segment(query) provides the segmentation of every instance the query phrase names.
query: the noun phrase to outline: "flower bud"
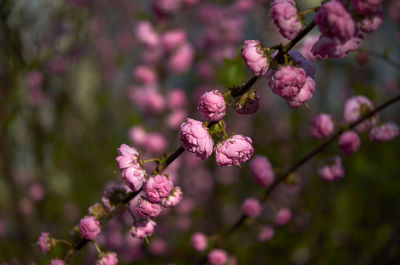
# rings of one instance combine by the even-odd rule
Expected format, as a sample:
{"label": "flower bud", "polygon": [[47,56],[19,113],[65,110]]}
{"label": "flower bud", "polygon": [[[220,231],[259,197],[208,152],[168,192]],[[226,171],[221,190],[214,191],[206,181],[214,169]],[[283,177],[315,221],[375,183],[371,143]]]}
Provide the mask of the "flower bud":
{"label": "flower bud", "polygon": [[220,249],[212,249],[208,255],[208,260],[211,265],[224,265],[227,261],[227,255],[225,251]]}
{"label": "flower bud", "polygon": [[358,134],[353,131],[349,131],[342,133],[339,138],[339,147],[342,151],[344,153],[347,155],[352,153],[358,150],[360,146],[361,142],[359,137]]}
{"label": "flower bud", "polygon": [[80,232],[82,237],[87,240],[94,240],[99,233],[101,232],[100,223],[95,217],[91,216],[85,216],[80,220],[79,227]]}
{"label": "flower bud", "polygon": [[202,233],[198,232],[191,236],[190,242],[193,248],[197,251],[202,251],[206,249],[208,245],[208,241],[206,236]]}
{"label": "flower bud", "polygon": [[334,125],[332,120],[331,115],[323,113],[316,115],[312,120],[312,129],[311,133],[313,137],[318,138],[323,138],[328,136],[332,133],[334,129]]}
{"label": "flower bud", "polygon": [[182,142],[184,148],[188,151],[196,154],[196,156],[203,160],[207,158],[212,154],[213,150],[213,146],[214,144],[207,127],[201,122],[193,119],[187,118],[185,122],[182,123],[180,129],[179,133],[179,137]]}
{"label": "flower bud", "polygon": [[257,199],[253,198],[247,198],[242,204],[241,209],[244,215],[248,216],[249,217],[257,217],[261,214],[262,208],[260,203]]}
{"label": "flower bud", "polygon": [[215,147],[216,159],[216,163],[220,166],[231,166],[235,165],[239,166],[240,164],[245,162],[253,155],[254,149],[252,145],[252,141],[251,138],[241,135],[235,135],[225,140],[220,143]]}
{"label": "flower bud", "polygon": [[255,76],[260,76],[264,75],[267,71],[269,66],[269,62],[267,57],[264,53],[264,50],[261,45],[259,41],[255,40],[245,40],[243,45],[241,49],[241,55],[247,66]]}
{"label": "flower bud", "polygon": [[225,115],[226,108],[226,104],[223,96],[218,90],[214,90],[205,93],[201,96],[199,102],[198,109],[206,119],[208,119],[212,121],[218,121],[224,117]]}
{"label": "flower bud", "polygon": [[151,217],[153,218],[159,215],[161,211],[161,207],[159,204],[153,203],[144,198],[140,198],[142,199],[139,199],[137,204],[136,207],[136,211],[140,216],[145,217]]}
{"label": "flower bud", "polygon": [[270,15],[269,13],[271,19],[278,28],[280,33],[287,39],[292,40],[298,35],[302,28],[302,24],[299,16],[297,12],[295,1],[291,0],[276,0],[271,4]]}
{"label": "flower bud", "polygon": [[318,170],[318,174],[320,178],[326,181],[335,181],[344,177],[344,170],[342,164],[341,158],[337,156],[336,158],[335,156],[333,163],[325,165]]}
{"label": "flower bud", "polygon": [[269,161],[266,157],[260,155],[256,155],[252,160],[250,163],[250,171],[252,175],[255,180],[260,186],[265,187],[269,186],[273,181],[275,177],[273,169]]}
{"label": "flower bud", "polygon": [[371,141],[380,142],[384,142],[389,141],[395,138],[399,133],[399,127],[393,122],[389,122],[373,127],[370,132],[369,137]]}
{"label": "flower bud", "polygon": [[154,232],[156,224],[153,220],[149,219],[148,219],[138,223],[131,227],[130,232],[133,237],[139,239],[143,239],[152,235]]}

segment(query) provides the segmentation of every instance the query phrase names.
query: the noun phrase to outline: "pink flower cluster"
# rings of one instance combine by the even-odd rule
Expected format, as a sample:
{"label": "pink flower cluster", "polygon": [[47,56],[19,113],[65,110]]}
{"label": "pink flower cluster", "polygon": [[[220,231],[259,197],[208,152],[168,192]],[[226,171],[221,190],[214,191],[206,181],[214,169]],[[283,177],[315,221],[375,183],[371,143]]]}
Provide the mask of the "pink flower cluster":
{"label": "pink flower cluster", "polygon": [[268,80],[268,84],[274,93],[284,98],[290,107],[295,108],[302,106],[307,101],[311,99],[315,91],[316,85],[313,77],[315,73],[315,69],[314,65],[297,52],[289,52],[294,65],[285,65],[281,66],[275,71],[272,70],[267,73]]}
{"label": "pink flower cluster", "polygon": [[357,15],[356,19],[352,17],[352,11],[345,6],[342,1],[336,0],[330,0],[320,7],[313,21],[317,24],[322,35],[317,39],[305,41],[301,50],[304,55],[309,58],[319,59],[324,58],[343,58],[350,52],[357,50],[360,43],[363,39],[361,32],[370,33],[378,29],[382,23],[382,12],[379,10],[381,5],[382,0],[352,0],[351,3]]}
{"label": "pink flower cluster", "polygon": [[[228,166],[239,165],[245,162],[252,156],[254,149],[252,146],[252,140],[248,137],[241,135],[235,135],[220,142],[214,148],[214,142],[211,136],[210,131],[202,122],[189,118],[184,122],[182,123],[179,133],[179,137],[185,150],[196,154],[196,156],[203,160],[209,157],[215,149],[216,163],[220,166]],[[198,108],[204,116],[215,122],[220,120],[225,114],[225,101],[221,93],[215,90],[204,93],[200,98]]]}

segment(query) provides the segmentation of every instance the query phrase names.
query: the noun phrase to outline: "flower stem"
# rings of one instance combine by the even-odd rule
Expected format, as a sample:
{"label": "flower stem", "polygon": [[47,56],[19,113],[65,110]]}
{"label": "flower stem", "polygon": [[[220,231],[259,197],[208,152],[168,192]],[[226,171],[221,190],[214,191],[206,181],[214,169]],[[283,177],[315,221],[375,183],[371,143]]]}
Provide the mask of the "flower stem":
{"label": "flower stem", "polygon": [[96,249],[98,253],[98,254],[102,254],[102,252],[100,248],[96,242],[94,241],[92,241],[92,242]]}

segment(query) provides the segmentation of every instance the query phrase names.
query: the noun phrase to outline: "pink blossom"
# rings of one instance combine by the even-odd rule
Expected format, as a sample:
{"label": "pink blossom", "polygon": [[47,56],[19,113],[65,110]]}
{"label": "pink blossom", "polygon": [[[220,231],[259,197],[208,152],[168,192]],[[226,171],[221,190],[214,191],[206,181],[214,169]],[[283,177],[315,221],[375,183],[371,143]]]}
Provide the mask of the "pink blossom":
{"label": "pink blossom", "polygon": [[363,15],[367,15],[373,13],[377,13],[375,12],[379,11],[382,1],[383,0],[351,0],[351,3],[357,13]]}
{"label": "pink blossom", "polygon": [[370,132],[369,137],[371,141],[380,142],[384,142],[389,141],[395,138],[399,133],[399,127],[393,122],[389,122],[373,127]]}
{"label": "pink blossom", "polygon": [[181,188],[179,186],[175,186],[172,190],[170,194],[166,197],[162,199],[161,204],[165,207],[173,207],[180,203],[182,201],[183,195]]}
{"label": "pink blossom", "polygon": [[145,175],[145,171],[140,167],[129,167],[127,168],[122,170],[121,176],[122,178],[132,191],[138,191],[142,187],[144,180]]}
{"label": "pink blossom", "polygon": [[263,187],[267,187],[267,186],[271,185],[274,180],[275,176],[273,169],[269,161],[266,157],[259,155],[257,155],[251,160],[250,165],[250,171],[253,177],[258,184]]}
{"label": "pink blossom", "polygon": [[307,60],[312,61],[316,61],[320,59],[320,57],[313,54],[312,49],[315,43],[319,40],[320,36],[318,35],[307,35],[303,40],[303,41],[299,50],[300,52]]}
{"label": "pink blossom", "polygon": [[227,261],[227,255],[225,251],[220,249],[212,249],[208,255],[208,260],[211,265],[224,265]]}
{"label": "pink blossom", "polygon": [[134,103],[143,111],[150,114],[157,114],[162,112],[165,108],[165,100],[162,94],[153,86],[146,86],[144,87],[132,87],[129,92],[129,96]]}
{"label": "pink blossom", "polygon": [[225,116],[226,106],[224,98],[222,94],[217,90],[213,90],[203,94],[200,98],[198,106],[198,109],[206,119],[208,119],[212,121],[218,121],[224,117]]}
{"label": "pink blossom", "polygon": [[368,16],[364,17],[360,22],[359,20],[358,26],[360,29],[362,31],[366,33],[371,33],[376,30],[382,25],[383,21],[383,12],[379,11],[377,13],[370,16]]}
{"label": "pink blossom", "polygon": [[[344,109],[344,119],[347,123],[351,123],[356,121],[366,114],[374,109],[373,103],[366,97],[362,95],[358,95],[350,98],[345,102]],[[370,129],[377,123],[378,117],[375,115],[370,118],[362,122],[355,127],[357,131],[361,132],[366,131]]]}
{"label": "pink blossom", "polygon": [[167,63],[168,67],[168,69],[172,72],[177,74],[185,72],[191,67],[193,59],[194,59],[194,52],[195,54],[193,47],[188,43],[181,45],[173,54],[172,54]]}
{"label": "pink blossom", "polygon": [[202,251],[206,249],[208,245],[208,241],[206,236],[202,233],[199,232],[195,233],[191,236],[190,242],[193,248],[197,251]]}
{"label": "pink blossom", "polygon": [[118,165],[121,170],[130,167],[138,167],[138,163],[139,155],[138,151],[136,149],[125,144],[123,144],[116,150],[118,150],[119,156],[115,157],[118,163]]}
{"label": "pink blossom", "polygon": [[241,55],[247,66],[255,76],[260,76],[264,75],[267,71],[269,66],[269,62],[263,48],[258,40],[245,40],[243,45],[241,49]]}
{"label": "pink blossom", "polygon": [[270,240],[274,235],[274,228],[271,226],[264,226],[260,231],[258,235],[258,241],[263,242]]}
{"label": "pink blossom", "polygon": [[139,239],[143,239],[152,235],[154,232],[156,224],[153,220],[149,219],[147,219],[140,222],[131,227],[130,232],[133,237]]}
{"label": "pink blossom", "polygon": [[80,232],[82,237],[87,240],[94,240],[99,233],[101,232],[100,223],[95,217],[91,216],[85,216],[80,220],[79,227]]}
{"label": "pink blossom", "polygon": [[177,29],[175,30],[171,30],[164,33],[161,38],[161,42],[165,50],[169,51],[173,50],[177,48],[186,42],[186,38],[187,38],[185,30]]}
{"label": "pink blossom", "polygon": [[261,204],[260,203],[257,199],[253,198],[248,198],[242,203],[241,208],[243,214],[249,217],[257,217],[261,214],[262,208]]}
{"label": "pink blossom", "polygon": [[334,125],[332,120],[331,115],[323,113],[316,115],[312,120],[312,128],[311,133],[313,137],[318,138],[323,138],[329,136],[334,130]]}
{"label": "pink blossom", "polygon": [[42,201],[45,196],[46,192],[42,184],[38,183],[35,183],[31,185],[29,189],[29,194],[32,200],[36,202]]}
{"label": "pink blossom", "polygon": [[49,252],[53,244],[53,240],[50,235],[49,233],[42,232],[39,237],[37,243],[41,252],[45,253]]}
{"label": "pink blossom", "polygon": [[153,133],[149,133],[146,137],[145,146],[148,151],[155,154],[159,154],[163,152],[164,152],[167,147],[168,144],[166,139],[162,134],[155,132]]}
{"label": "pink blossom", "polygon": [[268,83],[273,92],[278,95],[282,97],[291,98],[297,95],[302,87],[306,84],[306,72],[302,68],[289,65],[281,66],[275,73],[271,74]]}
{"label": "pink blossom", "polygon": [[155,31],[150,23],[145,21],[140,21],[136,27],[136,37],[143,43],[149,46],[153,47],[159,44],[159,37],[156,31]]}
{"label": "pink blossom", "polygon": [[180,109],[178,109],[169,114],[166,122],[169,128],[175,130],[173,129],[177,129],[179,126],[185,119],[188,116],[187,111]]}
{"label": "pink blossom", "polygon": [[290,209],[286,208],[281,208],[277,213],[274,220],[277,225],[282,226],[286,225],[289,221],[290,220],[292,215]]}
{"label": "pink blossom", "polygon": [[356,26],[354,21],[351,15],[340,1],[336,0],[332,0],[324,4],[323,4],[316,14],[314,20],[318,26],[321,33],[329,38],[336,38],[343,43],[348,41],[355,35],[356,31]]}
{"label": "pink blossom", "polygon": [[149,201],[154,203],[159,202],[160,202],[162,198],[167,197],[171,191],[173,187],[173,185],[172,181],[168,179],[168,177],[164,175],[157,175],[149,178],[146,183],[145,186],[144,190],[147,197]]}
{"label": "pink blossom", "polygon": [[237,113],[245,115],[248,115],[256,113],[259,109],[260,105],[260,95],[254,90],[253,90],[246,99],[245,102],[242,102],[242,100],[239,100],[235,103],[234,108]]}
{"label": "pink blossom", "polygon": [[291,0],[276,0],[271,4],[270,15],[269,13],[271,19],[278,28],[280,33],[286,38],[292,41],[302,29],[302,24],[299,16],[297,12],[295,1]]}
{"label": "pink blossom", "polygon": [[131,127],[131,129],[129,131],[129,135],[130,139],[134,144],[139,145],[144,145],[146,141],[147,134],[145,130],[142,126],[138,125]]}
{"label": "pink blossom", "polygon": [[188,118],[182,123],[180,129],[179,133],[179,137],[182,142],[184,148],[188,151],[196,154],[196,156],[203,160],[209,157],[212,153],[214,144],[212,139],[208,131],[208,129],[202,122]]}
{"label": "pink blossom", "polygon": [[326,181],[335,181],[340,179],[343,178],[344,174],[344,170],[342,164],[341,158],[338,155],[336,158],[335,156],[333,163],[325,165],[318,170],[318,174],[320,178]]}
{"label": "pink blossom", "polygon": [[159,215],[161,211],[161,207],[159,204],[153,203],[144,198],[140,198],[142,199],[139,199],[137,204],[136,207],[136,211],[140,216],[145,217],[151,217],[153,218]]}
{"label": "pink blossom", "polygon": [[297,95],[291,98],[287,98],[286,101],[288,105],[292,108],[297,108],[301,106],[307,101],[311,99],[315,91],[316,85],[314,79],[308,76],[307,76],[305,85],[301,88]]}
{"label": "pink blossom", "polygon": [[65,262],[61,260],[57,259],[53,259],[50,261],[50,265],[65,265]]}
{"label": "pink blossom", "polygon": [[235,165],[239,166],[240,164],[245,162],[253,155],[254,149],[252,145],[252,141],[251,138],[241,135],[235,135],[225,140],[220,143],[215,147],[216,159],[216,163],[220,166],[231,166]]}
{"label": "pink blossom", "polygon": [[186,106],[188,102],[186,94],[182,89],[174,89],[168,92],[167,99],[168,107],[173,110],[186,107]]}
{"label": "pink blossom", "polygon": [[359,45],[363,38],[362,34],[357,34],[351,38],[347,41],[343,43],[335,38],[331,39],[321,35],[319,40],[316,42],[312,48],[312,52],[314,56],[321,58],[344,58],[349,53],[358,49]]}
{"label": "pink blossom", "polygon": [[134,78],[138,81],[145,84],[152,84],[156,82],[156,78],[157,78],[155,73],[154,70],[146,66],[145,66],[142,65],[138,66],[134,69],[133,74]]}
{"label": "pink blossom", "polygon": [[358,134],[353,131],[349,131],[342,133],[339,138],[339,148],[347,155],[352,153],[358,150],[360,146],[361,142],[359,137]]}
{"label": "pink blossom", "polygon": [[171,14],[175,12],[180,8],[182,4],[182,0],[152,0],[152,7],[156,14],[161,15],[167,15]]}
{"label": "pink blossom", "polygon": [[118,258],[116,253],[114,252],[107,252],[109,253],[105,253],[101,254],[100,258],[97,260],[96,265],[117,265],[118,262]]}

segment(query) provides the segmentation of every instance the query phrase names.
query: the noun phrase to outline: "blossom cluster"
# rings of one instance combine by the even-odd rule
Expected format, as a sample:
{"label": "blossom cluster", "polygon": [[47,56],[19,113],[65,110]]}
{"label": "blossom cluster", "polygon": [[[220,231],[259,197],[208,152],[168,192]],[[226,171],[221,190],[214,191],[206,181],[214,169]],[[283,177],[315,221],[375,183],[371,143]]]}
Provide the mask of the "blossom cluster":
{"label": "blossom cluster", "polygon": [[[351,130],[347,130],[341,133],[338,140],[338,145],[341,151],[346,155],[356,152],[360,147],[361,141],[358,133],[369,132],[369,140],[377,142],[383,142],[390,141],[399,134],[399,127],[393,122],[379,122],[379,116],[376,113],[369,118],[359,123]],[[348,99],[344,104],[343,117],[345,123],[349,124],[357,121],[363,116],[374,110],[374,104],[364,95],[357,95]],[[311,135],[316,138],[324,138],[329,136],[335,131],[335,124],[331,115],[323,113],[313,116],[312,123]],[[333,158],[329,158],[326,164],[321,167],[318,171],[319,176],[326,181],[334,181],[344,177],[344,171],[340,157],[337,156]]]}

